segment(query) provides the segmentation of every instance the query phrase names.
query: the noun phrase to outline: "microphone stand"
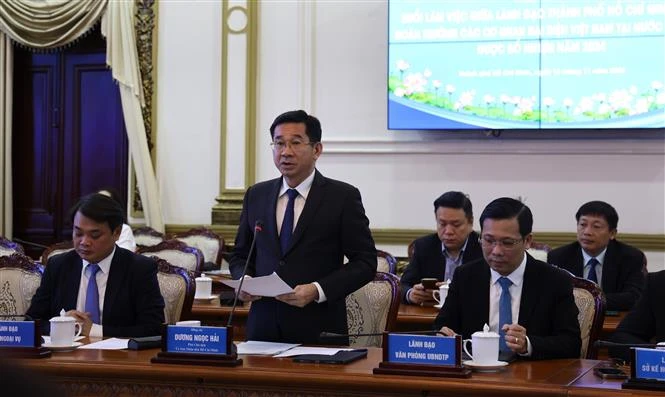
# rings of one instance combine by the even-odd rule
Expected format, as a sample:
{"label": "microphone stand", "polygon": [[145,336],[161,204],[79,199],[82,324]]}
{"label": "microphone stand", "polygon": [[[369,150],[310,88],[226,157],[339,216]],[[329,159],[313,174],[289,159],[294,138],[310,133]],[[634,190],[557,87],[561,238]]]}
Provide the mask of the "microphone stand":
{"label": "microphone stand", "polygon": [[257,220],[254,227],[254,232],[252,240],[243,270],[241,274],[240,281],[234,297],[233,305],[232,306],[227,323],[227,328],[231,327],[233,315],[237,305],[239,295],[242,289],[243,282],[247,272],[248,267],[256,242],[257,234],[263,230],[263,225],[261,221]]}

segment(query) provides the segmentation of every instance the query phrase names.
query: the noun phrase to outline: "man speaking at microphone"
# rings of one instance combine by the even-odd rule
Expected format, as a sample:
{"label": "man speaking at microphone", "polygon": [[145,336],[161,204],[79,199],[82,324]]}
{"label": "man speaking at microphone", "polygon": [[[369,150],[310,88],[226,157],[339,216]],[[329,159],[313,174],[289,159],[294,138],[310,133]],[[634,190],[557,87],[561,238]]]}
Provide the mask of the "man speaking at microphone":
{"label": "man speaking at microphone", "polygon": [[[377,265],[377,254],[358,189],[348,184],[325,177],[315,169],[316,162],[322,152],[320,121],[302,110],[285,112],[275,119],[270,128],[273,159],[282,177],[253,185],[246,191],[234,250],[229,264],[234,279],[242,278],[245,264],[248,259],[247,277],[266,276],[276,272],[295,291],[272,298],[239,293],[239,300],[252,302],[246,329],[248,340],[255,340],[312,344],[349,342],[337,340],[320,340],[320,332],[347,333],[345,297],[373,279]],[[257,222],[263,224],[262,231],[254,232]],[[249,253],[253,238],[255,238],[255,252]]]}

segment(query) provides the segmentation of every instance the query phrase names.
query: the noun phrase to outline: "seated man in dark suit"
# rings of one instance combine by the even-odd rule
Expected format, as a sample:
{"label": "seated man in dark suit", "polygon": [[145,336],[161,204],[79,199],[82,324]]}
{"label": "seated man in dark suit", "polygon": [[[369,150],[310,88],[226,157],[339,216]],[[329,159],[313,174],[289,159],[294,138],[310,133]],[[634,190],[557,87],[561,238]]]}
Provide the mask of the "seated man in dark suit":
{"label": "seated man in dark suit", "polygon": [[[647,279],[646,287],[637,303],[621,322],[617,328],[611,339],[613,342],[631,344],[643,344],[665,342],[665,270],[654,273],[649,273]],[[629,348],[611,348],[609,354],[613,357],[617,357],[629,360]]]}
{"label": "seated man in dark suit", "polygon": [[553,250],[548,255],[548,262],[567,270],[576,276],[589,279],[599,284],[607,299],[607,310],[628,311],[635,304],[641,293],[644,283],[644,254],[639,250],[626,244],[616,241],[618,215],[616,211],[610,204],[600,201],[591,201],[581,206],[575,216],[577,223],[577,241]]}
{"label": "seated man in dark suit", "polygon": [[417,239],[414,243],[413,257],[404,272],[401,278],[403,301],[407,303],[419,305],[429,301],[433,301],[432,290],[425,289],[421,282],[421,278],[435,278],[439,280],[437,287],[445,281],[451,280],[455,270],[461,264],[476,260],[482,257],[482,253],[478,238],[478,234],[473,231],[473,218],[472,203],[464,193],[455,191],[448,191],[434,201],[435,218],[437,223],[437,232]]}
{"label": "seated man in dark suit", "polygon": [[458,333],[469,339],[474,332],[483,330],[484,324],[489,324],[490,330],[499,333],[502,356],[516,354],[534,359],[575,358],[580,356],[581,341],[577,307],[574,300],[570,276],[561,270],[533,258],[525,252],[529,248],[532,238],[532,215],[530,209],[520,202],[511,198],[499,198],[489,203],[481,215],[481,243],[484,259],[462,265],[456,271],[446,300],[435,321],[434,327],[449,337]]}
{"label": "seated man in dark suit", "polygon": [[164,303],[157,280],[157,267],[154,261],[119,247],[115,243],[121,232],[123,221],[123,212],[119,204],[112,199],[100,194],[92,194],[82,198],[72,210],[74,250],[53,257],[48,261],[42,281],[33,298],[27,315],[42,321],[42,333],[49,335],[49,319],[58,315],[62,309],[82,324],[82,335],[113,337],[136,337],[158,335],[161,331],[161,325],[164,321]]}

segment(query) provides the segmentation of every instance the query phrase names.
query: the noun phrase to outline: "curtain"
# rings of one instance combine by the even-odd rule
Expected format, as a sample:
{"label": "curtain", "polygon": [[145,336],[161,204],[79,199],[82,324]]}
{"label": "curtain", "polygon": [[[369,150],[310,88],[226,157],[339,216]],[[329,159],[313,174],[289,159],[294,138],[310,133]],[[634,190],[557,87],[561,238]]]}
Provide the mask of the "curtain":
{"label": "curtain", "polygon": [[[164,227],[156,178],[150,157],[141,109],[144,103],[136,45],[134,25],[134,2],[127,0],[0,0],[0,30],[21,45],[38,49],[49,49],[69,44],[84,34],[103,16],[102,31],[107,39],[107,64],[111,67],[113,78],[118,82],[132,160],[136,168],[138,186],[147,225],[163,233]],[[10,123],[0,131],[4,143],[7,129],[11,132],[11,118]],[[7,106],[5,96],[0,96],[0,112]],[[11,81],[11,69],[2,74],[4,81]],[[4,54],[0,53],[0,63],[12,65]],[[3,213],[4,224],[9,220],[9,227],[11,232],[11,219]],[[9,95],[11,106],[11,89]],[[11,216],[11,204],[9,210]]]}
{"label": "curtain", "polygon": [[13,46],[10,39],[5,34],[0,31],[0,234],[8,239],[12,239],[12,224],[13,212],[12,189],[12,159],[11,155],[12,143],[12,103],[13,87],[12,83],[13,69]]}

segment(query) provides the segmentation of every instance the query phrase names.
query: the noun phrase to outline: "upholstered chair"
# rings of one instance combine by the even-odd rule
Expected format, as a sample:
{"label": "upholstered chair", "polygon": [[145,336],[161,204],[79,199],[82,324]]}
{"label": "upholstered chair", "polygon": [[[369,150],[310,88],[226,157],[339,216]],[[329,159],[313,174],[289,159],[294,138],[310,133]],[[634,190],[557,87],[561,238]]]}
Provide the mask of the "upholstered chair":
{"label": "upholstered chair", "polygon": [[43,271],[43,267],[25,255],[19,253],[15,253],[11,255],[0,256],[0,315],[24,315],[30,305],[33,296],[40,284]]}
{"label": "upholstered chair", "polygon": [[156,256],[166,260],[172,265],[180,267],[192,272],[197,276],[200,274],[203,263],[203,255],[199,249],[189,246],[183,242],[176,240],[166,240],[154,246],[139,246],[136,253],[147,256]]}
{"label": "upholstered chair", "polygon": [[178,321],[190,318],[192,305],[195,292],[195,283],[190,273],[184,269],[172,265],[164,259],[152,256],[157,263],[158,267],[158,272],[157,277],[161,294],[165,303],[164,313],[166,323],[170,324],[174,324]]}

